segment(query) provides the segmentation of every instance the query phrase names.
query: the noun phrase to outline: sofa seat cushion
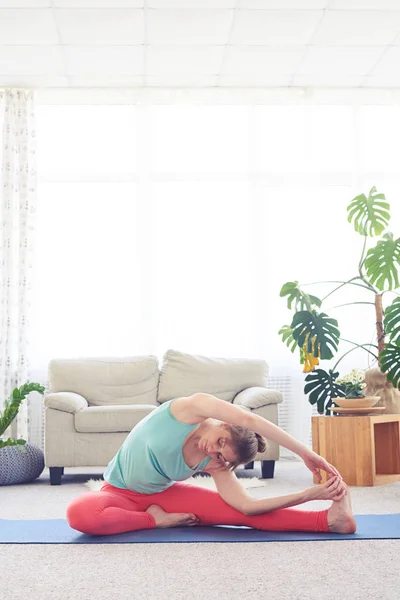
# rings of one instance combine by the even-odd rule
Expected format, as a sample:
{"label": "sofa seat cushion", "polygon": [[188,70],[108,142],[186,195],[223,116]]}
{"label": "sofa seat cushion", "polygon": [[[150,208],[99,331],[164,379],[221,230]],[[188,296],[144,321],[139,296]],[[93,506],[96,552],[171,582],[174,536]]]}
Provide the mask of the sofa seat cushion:
{"label": "sofa seat cushion", "polygon": [[158,395],[158,402],[164,402],[177,397],[188,396],[199,392],[212,394],[223,400],[232,401],[237,394],[246,388],[255,386],[266,387],[268,375],[268,364],[263,360],[257,359],[213,358],[197,355],[192,355],[168,349],[164,356],[160,376]]}
{"label": "sofa seat cushion", "polygon": [[157,408],[157,406],[144,404],[142,405],[135,405],[91,406],[83,409],[75,413],[75,430],[81,433],[101,433],[130,432],[137,423]]}

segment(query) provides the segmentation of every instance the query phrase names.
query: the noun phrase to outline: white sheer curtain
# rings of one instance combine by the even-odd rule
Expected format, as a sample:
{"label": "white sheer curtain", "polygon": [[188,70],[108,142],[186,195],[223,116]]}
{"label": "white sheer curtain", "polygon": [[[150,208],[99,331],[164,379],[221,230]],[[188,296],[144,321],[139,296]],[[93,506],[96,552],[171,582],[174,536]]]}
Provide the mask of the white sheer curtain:
{"label": "white sheer curtain", "polygon": [[[29,377],[28,348],[28,329],[30,313],[30,302],[34,237],[34,220],[36,201],[35,115],[33,92],[21,90],[9,89],[0,91],[0,156],[2,167],[0,178],[0,362],[0,409],[4,408],[4,400],[8,399],[13,388],[26,382]],[[28,439],[29,427],[29,398],[22,403],[18,416],[4,435]]]}
{"label": "white sheer curtain", "polygon": [[[286,391],[282,425],[295,436],[308,441],[310,407],[302,392],[303,378],[298,360],[282,343],[277,331],[293,317],[278,292],[285,281],[297,279],[302,283],[350,278],[356,272],[362,241],[347,222],[346,207],[354,196],[376,185],[391,203],[397,228],[400,178],[396,162],[400,111],[398,106],[228,105],[171,105],[139,103],[135,105],[44,105],[38,108],[39,209],[31,357],[38,379],[44,379],[48,361],[55,357],[154,354],[161,357],[168,348],[210,356],[261,357],[270,362],[272,381]],[[369,341],[374,332],[374,318],[369,308],[344,309],[332,309],[348,339]],[[356,287],[350,293],[343,290],[327,308],[361,297]],[[350,354],[347,366],[367,367],[366,354]],[[328,284],[308,289],[318,295],[332,288]]]}

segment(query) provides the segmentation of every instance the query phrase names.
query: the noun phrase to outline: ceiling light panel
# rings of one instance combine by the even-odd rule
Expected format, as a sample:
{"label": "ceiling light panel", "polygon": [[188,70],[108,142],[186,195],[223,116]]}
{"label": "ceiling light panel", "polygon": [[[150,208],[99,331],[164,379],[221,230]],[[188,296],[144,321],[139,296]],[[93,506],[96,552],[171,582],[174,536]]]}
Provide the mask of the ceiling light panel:
{"label": "ceiling light panel", "polygon": [[143,11],[122,9],[117,10],[97,9],[91,10],[87,9],[77,10],[54,9],[55,15],[61,37],[62,44],[81,45],[136,45],[144,43],[144,26]]}
{"label": "ceiling light panel", "polygon": [[345,48],[335,47],[311,47],[307,49],[304,59],[301,62],[296,74],[302,75],[325,74],[339,73],[353,75],[363,75],[368,73],[374,66],[384,50],[384,48],[376,47]]}
{"label": "ceiling light panel", "polygon": [[54,45],[58,43],[58,38],[53,16],[52,10],[40,9],[22,9],[18,10],[0,9],[0,45]]}
{"label": "ceiling light panel", "polygon": [[333,11],[331,10],[326,12],[312,40],[312,45],[341,46],[379,46],[386,45],[392,42],[399,30],[400,12],[396,15],[388,11]]}
{"label": "ceiling light panel", "polygon": [[147,51],[147,58],[146,63],[147,69],[147,73],[160,75],[167,73],[173,74],[184,73],[192,73],[212,75],[216,75],[220,72],[224,49],[224,46],[211,46],[206,48],[203,46],[174,47],[170,46],[150,46]]}
{"label": "ceiling light panel", "polygon": [[308,44],[322,16],[322,11],[297,11],[237,10],[230,43],[242,45],[304,45]]}
{"label": "ceiling light panel", "polygon": [[74,75],[94,75],[98,76],[103,73],[107,74],[112,73],[116,75],[143,75],[144,51],[144,46],[68,46],[64,49],[67,69],[67,74]]}
{"label": "ceiling light panel", "polygon": [[207,10],[189,9],[187,10],[152,10],[147,12],[147,40],[150,45],[204,44],[215,45],[223,45],[228,43],[229,33],[233,20],[233,10]]}
{"label": "ceiling light panel", "polygon": [[223,74],[253,74],[278,73],[286,75],[294,73],[300,61],[305,54],[306,48],[302,46],[285,47],[259,46],[229,46],[226,50],[223,63]]}

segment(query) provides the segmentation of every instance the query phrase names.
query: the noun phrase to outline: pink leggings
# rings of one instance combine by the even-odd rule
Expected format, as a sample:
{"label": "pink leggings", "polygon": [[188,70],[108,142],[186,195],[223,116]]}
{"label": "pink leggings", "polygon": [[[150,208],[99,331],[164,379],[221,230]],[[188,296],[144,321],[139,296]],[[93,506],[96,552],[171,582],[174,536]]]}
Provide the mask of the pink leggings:
{"label": "pink leggings", "polygon": [[89,535],[107,535],[143,529],[155,528],[155,520],[150,513],[145,512],[150,505],[157,504],[168,513],[193,513],[200,518],[199,526],[226,525],[251,527],[257,529],[273,531],[305,531],[328,532],[327,510],[319,511],[308,511],[286,508],[252,516],[247,516],[233,508],[222,499],[218,492],[185,483],[176,483],[165,491],[149,495],[118,488],[105,483],[99,492],[88,492],[73,500],[67,509],[67,521],[72,528]]}

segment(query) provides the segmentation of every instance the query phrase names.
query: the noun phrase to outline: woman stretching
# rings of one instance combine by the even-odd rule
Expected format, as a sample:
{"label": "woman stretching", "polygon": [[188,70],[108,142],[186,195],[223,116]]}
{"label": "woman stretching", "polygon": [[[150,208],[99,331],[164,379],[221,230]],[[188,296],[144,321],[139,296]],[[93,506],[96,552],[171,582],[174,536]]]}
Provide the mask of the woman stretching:
{"label": "woman stretching", "polygon": [[[352,513],[349,490],[334,467],[271,422],[209,394],[197,393],[188,397],[178,398],[164,403],[135,426],[116,455],[109,463],[104,474],[105,482],[99,492],[88,492],[73,500],[67,509],[67,521],[72,528],[89,535],[107,535],[143,529],[189,526],[232,525],[274,531],[303,531],[355,533],[356,525]],[[265,451],[266,441],[264,436],[300,455],[308,468],[321,480],[320,469],[332,474],[328,481],[294,494],[269,499],[255,499],[248,495],[232,471],[239,465],[253,461],[257,453]],[[213,476],[218,492],[182,482],[198,471],[207,471]],[[307,511],[288,508],[315,499],[333,501],[330,508],[322,511]]]}

